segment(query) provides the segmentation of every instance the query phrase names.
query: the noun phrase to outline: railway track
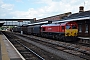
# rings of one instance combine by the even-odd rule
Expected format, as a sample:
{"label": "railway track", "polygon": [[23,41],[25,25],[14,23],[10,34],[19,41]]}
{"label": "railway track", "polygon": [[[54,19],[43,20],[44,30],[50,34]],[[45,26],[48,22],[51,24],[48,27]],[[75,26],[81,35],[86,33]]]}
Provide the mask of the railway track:
{"label": "railway track", "polygon": [[[36,37],[36,36],[19,35],[18,33],[17,35],[14,36],[17,36],[19,38],[25,41],[30,42],[30,39],[31,41],[37,42],[34,44],[38,43],[44,45],[52,49],[55,49],[56,51],[63,51],[73,55],[78,56],[81,58],[85,59],[85,60],[90,60],[90,57],[89,56],[90,54],[88,53],[89,51],[87,51],[80,48],[81,46],[78,46],[74,44],[66,43],[65,42],[54,41],[55,40],[45,39],[46,38]],[[70,59],[67,59],[67,60],[70,60]],[[79,59],[79,60],[82,60],[82,59]],[[71,60],[73,60],[71,59]],[[18,36],[17,35],[18,35]],[[24,37],[24,38],[23,38]],[[87,53],[86,52],[87,52]],[[58,54],[58,53],[57,54]],[[78,60],[78,59],[77,59]]]}
{"label": "railway track", "polygon": [[13,37],[9,37],[9,40],[10,40],[17,49],[23,56],[26,60],[45,60],[45,59],[32,50],[23,44],[19,41],[21,39],[10,39],[10,38],[14,38]]}
{"label": "railway track", "polygon": [[[43,39],[33,36],[32,37],[25,35],[21,35],[19,36],[27,37],[29,39],[33,40],[35,42],[48,46],[53,48],[56,49],[69,53],[80,57],[88,60],[90,59],[89,55],[90,57],[90,47],[86,47],[86,44],[85,46],[73,44],[69,43],[59,42],[47,39],[43,38],[45,39]],[[34,40],[34,38],[35,38],[35,39]],[[37,39],[36,40],[36,38],[37,38]],[[47,40],[48,40],[48,41],[47,42]],[[58,43],[55,43],[56,42]]]}
{"label": "railway track", "polygon": [[[23,55],[24,55],[26,60],[46,60],[32,50],[20,42],[19,41],[15,41],[20,45],[22,46],[16,46],[19,47],[23,47],[24,49],[23,50],[25,51],[21,52],[22,50],[21,48],[21,51],[18,49],[21,53]],[[16,43],[15,42],[15,44],[16,44]],[[35,56],[35,57],[34,58],[34,56]],[[30,59],[30,57],[31,57],[31,58]]]}
{"label": "railway track", "polygon": [[27,42],[22,40],[22,39],[16,37],[12,34],[8,34],[10,33],[6,34],[5,32],[5,34],[12,43],[22,55],[26,60],[60,60],[58,59],[63,60],[64,60],[64,59],[57,56],[51,53],[44,51],[44,50],[37,47]]}

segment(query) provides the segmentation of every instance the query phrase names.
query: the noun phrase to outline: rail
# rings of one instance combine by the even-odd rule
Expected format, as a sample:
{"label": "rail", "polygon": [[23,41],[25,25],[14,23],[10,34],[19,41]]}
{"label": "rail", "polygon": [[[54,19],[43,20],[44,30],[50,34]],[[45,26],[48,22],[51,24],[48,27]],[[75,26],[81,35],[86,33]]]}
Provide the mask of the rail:
{"label": "rail", "polygon": [[15,41],[20,44],[25,48],[31,52],[42,60],[46,60],[45,59],[32,50],[24,45],[18,41]]}

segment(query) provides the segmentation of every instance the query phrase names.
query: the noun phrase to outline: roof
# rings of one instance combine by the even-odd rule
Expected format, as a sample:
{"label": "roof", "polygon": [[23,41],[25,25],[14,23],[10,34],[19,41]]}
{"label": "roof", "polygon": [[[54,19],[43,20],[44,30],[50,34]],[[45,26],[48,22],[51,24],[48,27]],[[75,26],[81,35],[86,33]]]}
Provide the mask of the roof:
{"label": "roof", "polygon": [[71,15],[71,12],[67,12],[67,13],[60,14],[48,17],[37,20],[38,22],[43,21],[49,21],[47,20],[51,21],[55,20],[59,20],[69,15],[70,13]]}
{"label": "roof", "polygon": [[73,19],[86,17],[90,17],[90,11],[86,11],[82,12],[76,13],[70,15],[67,17],[65,18],[68,19]]}
{"label": "roof", "polygon": [[55,23],[64,22],[74,21],[83,20],[90,19],[90,17],[82,17],[82,18],[70,19],[62,20],[58,21],[54,21],[51,23]]}
{"label": "roof", "polygon": [[90,11],[85,11],[83,12],[76,13],[69,15],[69,16],[64,18],[61,20],[57,21],[53,21],[52,23],[56,23],[63,22],[73,21],[84,20],[88,20],[86,19],[90,20]]}

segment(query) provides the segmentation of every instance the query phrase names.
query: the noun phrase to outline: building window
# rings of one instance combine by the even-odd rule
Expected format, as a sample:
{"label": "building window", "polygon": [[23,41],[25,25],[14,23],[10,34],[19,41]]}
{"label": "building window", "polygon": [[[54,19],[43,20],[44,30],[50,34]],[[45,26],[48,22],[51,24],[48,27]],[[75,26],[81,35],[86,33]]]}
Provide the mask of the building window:
{"label": "building window", "polygon": [[80,24],[79,26],[78,29],[79,27],[79,32],[82,32],[82,28]]}
{"label": "building window", "polygon": [[86,29],[85,27],[85,33],[88,33],[88,24],[85,25]]}

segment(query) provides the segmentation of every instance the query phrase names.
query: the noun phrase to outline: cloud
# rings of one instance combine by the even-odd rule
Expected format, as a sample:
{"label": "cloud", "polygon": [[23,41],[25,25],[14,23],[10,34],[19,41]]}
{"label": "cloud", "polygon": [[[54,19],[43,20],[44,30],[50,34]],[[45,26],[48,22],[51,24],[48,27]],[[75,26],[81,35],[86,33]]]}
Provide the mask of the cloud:
{"label": "cloud", "polygon": [[[29,19],[34,18],[35,18],[39,19],[51,16],[59,14],[64,14],[62,13],[70,12],[77,13],[79,10],[79,6],[83,6],[82,5],[84,6],[84,0],[47,0],[49,1],[45,0],[42,0],[38,1],[36,0],[36,5],[37,4],[45,4],[45,6],[37,8],[32,7],[34,8],[30,8],[26,9],[26,11],[21,10],[23,11],[15,10],[14,11],[14,6],[16,5],[11,4],[7,4],[5,3],[1,0],[0,1],[0,11],[3,11],[1,12],[0,12],[0,16],[6,18],[27,18],[25,19],[31,18]],[[85,2],[85,10],[90,10],[90,6],[89,8],[90,4],[89,3],[90,1],[88,0],[86,1]],[[21,0],[15,0],[20,2],[20,1],[24,2]],[[27,1],[31,2],[29,0]]]}
{"label": "cloud", "polygon": [[4,1],[0,0],[0,5],[3,3],[3,2]]}
{"label": "cloud", "polygon": [[14,18],[29,18],[26,16],[29,16],[29,13],[28,12],[20,11],[15,11],[10,13],[12,15],[13,15]]}
{"label": "cloud", "polygon": [[13,10],[13,5],[11,4],[2,4],[1,7],[3,9],[9,10]]}
{"label": "cloud", "polygon": [[0,18],[5,18],[9,16],[9,14],[13,9],[14,5],[12,4],[7,4],[5,3],[1,0],[0,1]]}
{"label": "cloud", "polygon": [[88,0],[87,0],[84,2],[84,6],[85,10],[90,10],[90,2],[89,4],[90,1]]}

